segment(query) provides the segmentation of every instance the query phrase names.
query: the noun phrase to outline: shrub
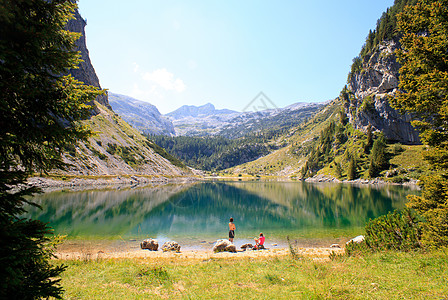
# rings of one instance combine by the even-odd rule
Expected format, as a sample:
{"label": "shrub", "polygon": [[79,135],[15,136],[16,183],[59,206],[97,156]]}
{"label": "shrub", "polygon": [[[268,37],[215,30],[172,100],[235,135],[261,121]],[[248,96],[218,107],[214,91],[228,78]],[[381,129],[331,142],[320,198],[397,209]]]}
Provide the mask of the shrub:
{"label": "shrub", "polygon": [[412,210],[407,208],[402,211],[396,211],[388,213],[388,214],[369,221],[365,228],[366,232],[365,239],[362,243],[348,243],[345,249],[347,255],[352,255],[356,253],[370,251],[393,250],[409,251],[422,248],[421,238],[422,236],[422,219]]}

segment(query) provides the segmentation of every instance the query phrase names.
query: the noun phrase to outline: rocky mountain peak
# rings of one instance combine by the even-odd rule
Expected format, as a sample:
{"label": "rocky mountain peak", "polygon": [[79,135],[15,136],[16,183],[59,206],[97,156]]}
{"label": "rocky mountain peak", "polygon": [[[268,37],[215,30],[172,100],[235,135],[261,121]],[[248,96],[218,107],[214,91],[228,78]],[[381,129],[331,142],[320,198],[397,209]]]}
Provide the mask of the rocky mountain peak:
{"label": "rocky mountain peak", "polygon": [[369,55],[364,58],[361,70],[355,73],[349,78],[348,85],[348,91],[350,95],[346,100],[345,105],[345,109],[351,122],[355,128],[363,130],[370,124],[374,130],[382,131],[388,139],[407,144],[419,144],[418,132],[410,125],[411,116],[401,114],[390,106],[388,98],[394,95],[398,89],[400,64],[396,60],[394,52],[399,46],[399,39],[393,39],[388,41],[384,41]]}
{"label": "rocky mountain peak", "polygon": [[230,114],[236,113],[238,112],[227,109],[216,109],[214,105],[210,103],[200,106],[188,105],[184,105],[176,110],[165,115],[175,120],[182,119],[188,117],[197,117],[202,115],[205,116],[217,115]]}

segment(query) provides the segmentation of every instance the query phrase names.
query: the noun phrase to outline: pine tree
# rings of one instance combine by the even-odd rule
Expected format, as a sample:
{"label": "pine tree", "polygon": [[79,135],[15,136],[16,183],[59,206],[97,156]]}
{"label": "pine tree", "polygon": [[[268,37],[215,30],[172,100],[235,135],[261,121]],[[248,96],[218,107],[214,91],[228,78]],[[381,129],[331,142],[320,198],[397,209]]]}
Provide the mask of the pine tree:
{"label": "pine tree", "polygon": [[347,179],[349,180],[353,180],[357,178],[357,164],[355,159],[352,155],[350,158],[348,167],[347,172]]}
{"label": "pine tree", "polygon": [[370,150],[373,145],[373,140],[372,127],[370,123],[367,128],[367,142],[364,148],[364,152],[367,153],[369,153]]}
{"label": "pine tree", "polygon": [[423,235],[424,242],[428,245],[435,246],[448,245],[448,119],[448,0],[431,1],[427,0],[421,0],[414,6],[408,6],[402,15],[398,16],[398,24],[399,30],[403,35],[401,42],[402,47],[397,53],[398,60],[401,65],[399,87],[401,91],[390,101],[393,107],[414,116],[413,125],[419,129],[422,142],[431,147],[426,156],[436,174],[422,178],[423,188],[422,196],[410,196],[408,206],[418,211],[425,219]]}
{"label": "pine tree", "polygon": [[369,166],[368,175],[369,173],[369,178],[373,178],[378,176],[381,171],[387,168],[388,164],[388,162],[386,154],[386,142],[384,137],[385,136],[381,134],[375,141],[373,144],[372,149],[370,156]]}
{"label": "pine tree", "polygon": [[66,267],[56,266],[48,260],[54,255],[49,236],[52,230],[45,224],[36,220],[23,219],[24,204],[29,202],[25,197],[37,192],[37,188],[29,188],[24,184],[28,175],[35,171],[45,172],[64,165],[61,156],[63,149],[81,139],[87,138],[91,132],[78,121],[90,115],[90,108],[87,104],[95,99],[100,92],[92,87],[86,86],[67,75],[69,70],[77,66],[79,61],[79,54],[73,50],[75,41],[80,35],[63,30],[77,5],[70,0],[22,0],[18,1],[2,1],[0,8],[0,187],[0,299],[36,299],[52,297],[61,298],[62,288],[57,277]]}

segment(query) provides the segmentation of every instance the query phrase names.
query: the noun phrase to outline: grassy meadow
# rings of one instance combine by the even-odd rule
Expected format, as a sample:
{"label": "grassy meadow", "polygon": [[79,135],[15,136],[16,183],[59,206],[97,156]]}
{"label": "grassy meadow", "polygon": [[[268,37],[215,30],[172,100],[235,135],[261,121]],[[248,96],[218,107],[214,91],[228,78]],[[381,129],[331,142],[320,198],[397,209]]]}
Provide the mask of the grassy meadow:
{"label": "grassy meadow", "polygon": [[338,257],[332,260],[316,260],[311,258],[295,257],[291,255],[266,258],[253,258],[197,259],[163,258],[76,260],[63,261],[69,267],[62,275],[62,283],[65,289],[64,299],[237,299],[448,299],[448,250],[440,250],[435,252],[423,253],[411,253],[385,252],[356,257]]}

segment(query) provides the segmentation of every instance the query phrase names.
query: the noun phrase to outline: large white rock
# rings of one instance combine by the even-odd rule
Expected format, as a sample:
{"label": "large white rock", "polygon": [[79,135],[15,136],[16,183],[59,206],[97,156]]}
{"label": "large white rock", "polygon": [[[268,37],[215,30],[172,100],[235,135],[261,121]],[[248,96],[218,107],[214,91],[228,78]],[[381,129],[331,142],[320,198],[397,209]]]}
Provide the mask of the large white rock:
{"label": "large white rock", "polygon": [[353,238],[346,243],[347,244],[352,243],[350,242],[356,243],[360,243],[364,241],[365,239],[366,238],[362,235],[360,235],[358,236],[354,238]]}

